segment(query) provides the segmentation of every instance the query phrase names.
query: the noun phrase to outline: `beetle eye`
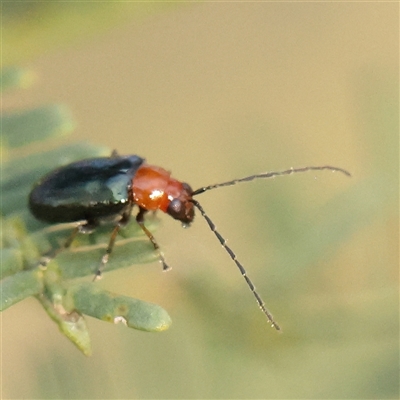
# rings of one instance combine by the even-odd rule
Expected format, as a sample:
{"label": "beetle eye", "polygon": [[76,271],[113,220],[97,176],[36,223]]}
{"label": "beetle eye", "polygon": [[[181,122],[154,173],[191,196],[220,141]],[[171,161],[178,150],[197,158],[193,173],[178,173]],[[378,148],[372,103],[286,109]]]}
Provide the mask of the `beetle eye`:
{"label": "beetle eye", "polygon": [[184,202],[178,198],[174,198],[170,203],[167,209],[167,212],[171,217],[180,221],[187,227],[193,221],[194,215],[194,211],[193,204],[189,202]]}
{"label": "beetle eye", "polygon": [[169,215],[176,219],[179,219],[179,216],[182,211],[182,201],[176,198],[171,201],[168,207],[168,209],[167,211]]}

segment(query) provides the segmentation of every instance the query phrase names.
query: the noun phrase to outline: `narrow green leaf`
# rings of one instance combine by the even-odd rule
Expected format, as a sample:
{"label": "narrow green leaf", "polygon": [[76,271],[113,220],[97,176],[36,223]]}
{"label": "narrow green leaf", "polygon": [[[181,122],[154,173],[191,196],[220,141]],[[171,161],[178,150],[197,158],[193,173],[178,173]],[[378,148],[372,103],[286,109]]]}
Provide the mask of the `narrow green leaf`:
{"label": "narrow green leaf", "polygon": [[92,354],[90,337],[85,318],[81,314],[76,311],[68,312],[62,307],[62,304],[51,301],[43,295],[39,295],[37,298],[44,308],[49,316],[56,322],[60,330],[78,349],[82,351],[84,355],[89,356]]}
{"label": "narrow green leaf", "polygon": [[67,290],[66,299],[69,307],[72,307],[82,313],[108,322],[117,323],[123,323],[132,328],[147,331],[161,331],[166,329],[171,325],[171,320],[168,314],[160,306],[125,296],[115,294],[101,289],[94,284],[86,283],[78,285],[70,286]]}
{"label": "narrow green leaf", "polygon": [[3,147],[4,146],[13,148],[44,140],[50,137],[65,135],[74,129],[74,124],[69,112],[65,107],[57,105],[52,105],[10,114],[3,114],[1,119],[2,127],[1,138]]}
{"label": "narrow green leaf", "polygon": [[137,21],[148,15],[170,9],[174,7],[180,7],[183,3],[160,0],[155,2],[151,1],[132,2],[108,1],[93,2],[77,1],[54,2],[50,1],[2,1],[2,59],[3,65],[7,65],[24,62],[28,59],[36,58],[41,54],[45,54],[53,49],[58,49],[64,46],[106,31],[129,21]]}
{"label": "narrow green leaf", "polygon": [[21,251],[17,249],[13,249],[1,249],[0,251],[1,263],[0,267],[1,273],[1,277],[2,279],[15,273],[23,269],[23,257]]}
{"label": "narrow green leaf", "polygon": [[1,287],[0,306],[0,311],[2,311],[22,300],[28,297],[41,293],[44,289],[42,275],[42,271],[35,269],[37,270],[23,271],[11,276],[2,279],[0,283]]}
{"label": "narrow green leaf", "polygon": [[24,88],[30,87],[34,80],[35,76],[32,72],[23,68],[15,67],[10,67],[2,69],[0,78],[1,80],[0,90],[3,92],[8,89],[17,87]]}
{"label": "narrow green leaf", "polygon": [[[100,263],[101,258],[105,253],[105,244],[102,248],[88,247],[81,248],[79,247],[74,251],[70,251],[62,253],[56,258],[55,262],[58,266],[61,274],[64,279],[73,279],[88,276],[93,277]],[[146,239],[140,240],[129,239],[117,242],[109,261],[106,266],[105,272],[109,272],[116,269],[125,268],[137,264],[152,262],[158,259],[158,256],[150,242]]]}

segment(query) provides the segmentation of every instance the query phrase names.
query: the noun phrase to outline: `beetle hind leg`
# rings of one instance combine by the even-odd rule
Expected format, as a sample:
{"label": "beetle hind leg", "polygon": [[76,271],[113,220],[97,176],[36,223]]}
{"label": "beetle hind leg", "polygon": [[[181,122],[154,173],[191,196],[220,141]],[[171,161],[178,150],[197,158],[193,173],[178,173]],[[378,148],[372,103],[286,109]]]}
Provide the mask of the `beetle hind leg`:
{"label": "beetle hind leg", "polygon": [[55,259],[58,255],[59,254],[65,250],[69,249],[75,238],[78,234],[80,231],[80,226],[76,226],[68,238],[64,243],[64,244],[56,248],[51,249],[51,250],[42,256],[38,264],[42,266],[42,267],[46,267],[49,263],[51,260]]}
{"label": "beetle hind leg", "polygon": [[45,267],[62,252],[70,248],[74,240],[79,233],[89,234],[94,231],[98,224],[94,222],[87,221],[83,224],[81,224],[75,227],[65,242],[60,246],[52,249],[41,257],[39,264],[40,266]]}

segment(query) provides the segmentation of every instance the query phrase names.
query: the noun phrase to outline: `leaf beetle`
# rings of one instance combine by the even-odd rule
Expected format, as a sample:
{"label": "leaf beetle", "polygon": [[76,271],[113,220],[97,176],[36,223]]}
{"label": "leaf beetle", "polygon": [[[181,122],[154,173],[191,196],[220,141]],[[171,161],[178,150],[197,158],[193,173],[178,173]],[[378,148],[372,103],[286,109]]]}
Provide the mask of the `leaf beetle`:
{"label": "leaf beetle", "polygon": [[196,208],[205,219],[209,227],[240,271],[260,308],[274,329],[281,330],[268,310],[243,266],[200,204],[194,197],[212,189],[260,179],[315,170],[324,170],[339,171],[350,177],[349,172],[341,168],[330,166],[313,166],[261,173],[203,187],[193,191],[189,184],[181,182],[171,177],[171,173],[160,167],[147,164],[144,159],[136,155],[119,155],[114,151],[110,157],[99,157],[74,162],[56,169],[40,179],[34,186],[29,195],[29,207],[31,212],[37,219],[53,224],[57,223],[76,222],[77,226],[63,245],[42,258],[41,264],[45,265],[59,253],[70,246],[78,233],[92,233],[100,224],[109,223],[113,228],[105,253],[95,274],[95,278],[99,278],[112,252],[119,229],[130,221],[134,206],[138,207],[136,221],[147,236],[158,253],[164,271],[169,268],[152,233],[145,226],[145,213],[160,210],[181,222],[186,228],[193,222]]}

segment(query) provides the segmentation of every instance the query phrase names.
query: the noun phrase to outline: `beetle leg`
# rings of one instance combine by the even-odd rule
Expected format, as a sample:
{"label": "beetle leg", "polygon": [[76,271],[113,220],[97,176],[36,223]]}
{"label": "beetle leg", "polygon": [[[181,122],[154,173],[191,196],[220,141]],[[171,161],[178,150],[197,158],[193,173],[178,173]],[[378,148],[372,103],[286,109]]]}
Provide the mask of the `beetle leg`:
{"label": "beetle leg", "polygon": [[106,251],[101,260],[100,265],[96,271],[93,281],[94,281],[101,278],[102,272],[104,269],[109,259],[110,254],[112,253],[117,235],[121,227],[121,223],[118,223],[114,228],[111,234],[111,236]]}
{"label": "beetle leg", "polygon": [[77,226],[72,232],[68,238],[63,245],[51,250],[46,254],[42,256],[39,262],[40,265],[44,267],[47,266],[50,261],[54,259],[57,255],[63,251],[68,249],[77,235],[80,231],[80,226]]}
{"label": "beetle leg", "polygon": [[79,225],[73,229],[70,235],[63,245],[58,247],[51,250],[46,254],[41,257],[39,264],[44,267],[48,265],[49,262],[58,256],[62,251],[69,249],[74,240],[79,233],[89,234],[94,231],[98,224],[94,222],[89,222]]}
{"label": "beetle leg", "polygon": [[129,222],[131,217],[132,211],[133,206],[129,206],[126,211],[123,213],[121,218],[118,223],[121,227],[125,227]]}
{"label": "beetle leg", "polygon": [[95,231],[99,224],[97,222],[91,221],[87,221],[86,223],[78,226],[79,232],[85,234],[90,234]]}
{"label": "beetle leg", "polygon": [[139,225],[143,231],[147,236],[153,245],[155,250],[157,251],[160,259],[160,261],[163,267],[163,271],[167,271],[171,269],[166,263],[164,257],[156,240],[150,231],[145,227],[144,222],[144,216],[147,211],[148,210],[142,209],[144,208],[139,207],[139,212],[136,217],[136,220]]}

